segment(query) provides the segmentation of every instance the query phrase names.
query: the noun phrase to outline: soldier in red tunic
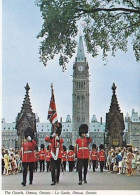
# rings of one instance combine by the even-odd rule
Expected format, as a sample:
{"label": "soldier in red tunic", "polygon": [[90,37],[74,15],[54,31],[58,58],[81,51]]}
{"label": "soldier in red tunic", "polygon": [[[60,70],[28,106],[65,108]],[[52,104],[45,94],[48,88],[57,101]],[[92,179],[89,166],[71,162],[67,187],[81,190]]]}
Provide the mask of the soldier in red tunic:
{"label": "soldier in red tunic", "polygon": [[39,157],[40,169],[40,173],[42,170],[42,166],[43,168],[43,172],[45,169],[45,160],[46,150],[44,144],[41,144],[40,148],[41,148],[39,152]]}
{"label": "soldier in red tunic", "polygon": [[21,184],[24,186],[26,186],[27,170],[28,166],[29,168],[29,181],[30,183],[28,184],[32,184],[33,178],[33,173],[35,158],[34,153],[34,149],[36,145],[36,141],[34,140],[33,139],[33,129],[32,129],[29,127],[28,126],[24,132],[25,140],[25,141],[22,146],[20,151],[20,155],[22,158],[23,174],[23,182]]}
{"label": "soldier in red tunic", "polygon": [[88,125],[86,124],[81,124],[79,128],[79,136],[81,137],[76,140],[75,150],[77,151],[78,167],[79,181],[79,185],[82,185],[82,169],[84,166],[84,183],[87,183],[86,177],[87,173],[88,166],[89,154],[89,149],[88,147],[92,140],[88,135],[87,137],[88,129]]}
{"label": "soldier in red tunic", "polygon": [[72,172],[74,167],[75,157],[74,146],[70,145],[69,147],[68,158],[69,168],[69,172]]}
{"label": "soldier in red tunic", "polygon": [[38,163],[39,155],[38,157],[39,151],[38,153],[38,148],[39,147],[35,146],[34,154],[35,156],[34,169],[34,173],[36,171],[37,172],[38,167]]}
{"label": "soldier in red tunic", "polygon": [[96,144],[93,144],[92,147],[92,149],[90,157],[92,161],[93,172],[95,172],[95,170],[98,158],[98,153],[96,148]]}
{"label": "soldier in red tunic", "polygon": [[102,143],[99,147],[100,150],[98,154],[98,158],[100,163],[100,172],[103,172],[104,163],[105,159],[105,155],[104,146]]}
{"label": "soldier in red tunic", "polygon": [[66,146],[63,145],[62,158],[62,172],[64,168],[65,172],[66,171],[66,167],[67,157],[67,151],[65,150],[67,150]]}
{"label": "soldier in red tunic", "polygon": [[[55,185],[57,181],[58,184],[59,182],[60,172],[60,168],[62,156],[63,146],[62,147],[63,141],[62,137],[61,139],[60,136],[62,130],[62,126],[61,123],[58,123],[56,127],[55,125],[56,131],[55,129],[56,133],[52,132],[51,136],[47,136],[45,139],[45,141],[51,143],[50,147],[51,155],[50,163],[51,169],[52,182],[51,185]],[[55,169],[56,171],[56,176],[55,173]]]}
{"label": "soldier in red tunic", "polygon": [[50,159],[51,155],[50,152],[50,148],[48,144],[46,152],[46,171],[48,172],[50,168]]}

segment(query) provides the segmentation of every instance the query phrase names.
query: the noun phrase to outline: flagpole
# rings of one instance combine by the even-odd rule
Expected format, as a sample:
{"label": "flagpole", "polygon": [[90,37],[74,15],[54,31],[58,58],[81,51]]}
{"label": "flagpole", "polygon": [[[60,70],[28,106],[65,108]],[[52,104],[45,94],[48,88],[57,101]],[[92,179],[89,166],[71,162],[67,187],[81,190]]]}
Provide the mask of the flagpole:
{"label": "flagpole", "polygon": [[[55,140],[55,136],[54,138],[54,153],[56,156],[56,151]],[[53,83],[51,83],[52,95],[54,95],[53,87]],[[52,129],[53,133],[55,133],[54,130],[54,126],[52,122]]]}
{"label": "flagpole", "polygon": [[[58,122],[56,109],[55,100],[54,94],[53,83],[51,83],[51,97],[48,113],[48,118],[51,124],[52,124],[52,129],[51,127],[52,134],[55,133],[55,129],[57,128],[57,124],[56,123]],[[56,146],[55,141],[55,136],[54,138],[54,150],[56,150],[56,147],[55,144]]]}

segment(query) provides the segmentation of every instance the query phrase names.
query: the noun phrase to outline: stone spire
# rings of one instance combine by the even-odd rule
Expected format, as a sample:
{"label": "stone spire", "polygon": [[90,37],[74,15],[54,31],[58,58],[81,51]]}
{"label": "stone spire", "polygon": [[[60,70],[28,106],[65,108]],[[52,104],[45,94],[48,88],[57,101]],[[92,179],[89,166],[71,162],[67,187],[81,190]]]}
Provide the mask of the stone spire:
{"label": "stone spire", "polygon": [[25,113],[28,114],[32,113],[32,108],[30,100],[29,93],[30,88],[28,83],[27,83],[25,88],[26,90],[25,98],[24,99],[21,110],[21,113]]}
{"label": "stone spire", "polygon": [[77,56],[77,60],[75,61],[80,62],[85,62],[85,56],[83,42],[82,35],[80,35],[79,40],[78,47]]}
{"label": "stone spire", "polygon": [[110,108],[108,113],[106,113],[106,125],[107,139],[107,143],[108,147],[124,146],[123,145],[123,132],[125,128],[124,124],[124,120],[123,113],[121,113],[118,102],[116,92],[116,87],[115,83],[113,83],[112,90],[113,90],[113,94],[112,96]]}
{"label": "stone spire", "polygon": [[109,111],[113,113],[114,112],[120,112],[120,110],[117,98],[116,93],[116,88],[117,88],[115,84],[116,83],[113,83],[112,88],[113,93],[111,101],[110,110]]}

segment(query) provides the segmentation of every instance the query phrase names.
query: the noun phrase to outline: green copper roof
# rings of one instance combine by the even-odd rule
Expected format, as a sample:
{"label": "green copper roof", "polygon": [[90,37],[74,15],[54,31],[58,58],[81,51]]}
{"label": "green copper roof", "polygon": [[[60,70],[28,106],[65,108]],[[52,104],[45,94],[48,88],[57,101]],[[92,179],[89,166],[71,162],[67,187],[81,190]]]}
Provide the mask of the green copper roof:
{"label": "green copper roof", "polygon": [[80,34],[78,46],[77,58],[77,62],[85,62],[85,56],[83,42],[82,37]]}

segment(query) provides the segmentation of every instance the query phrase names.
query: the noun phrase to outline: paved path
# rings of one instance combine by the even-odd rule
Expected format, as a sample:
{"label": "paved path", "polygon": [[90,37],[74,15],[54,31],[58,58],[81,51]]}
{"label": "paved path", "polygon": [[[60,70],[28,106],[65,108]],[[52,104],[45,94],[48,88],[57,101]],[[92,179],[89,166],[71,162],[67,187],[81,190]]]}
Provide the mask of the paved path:
{"label": "paved path", "polygon": [[22,173],[18,173],[17,175],[3,176],[2,177],[2,190],[140,190],[140,176],[137,175],[128,177],[125,175],[112,174],[105,171],[102,173],[98,172],[100,171],[98,169],[94,174],[91,170],[88,172],[87,179],[88,183],[80,186],[78,184],[78,173],[76,172],[67,172],[61,173],[60,179],[60,183],[54,186],[50,186],[51,180],[51,176],[50,172],[46,173],[47,172],[38,172],[34,173],[34,178],[33,185],[29,185],[29,183],[26,184],[26,188],[21,185],[22,177]]}

